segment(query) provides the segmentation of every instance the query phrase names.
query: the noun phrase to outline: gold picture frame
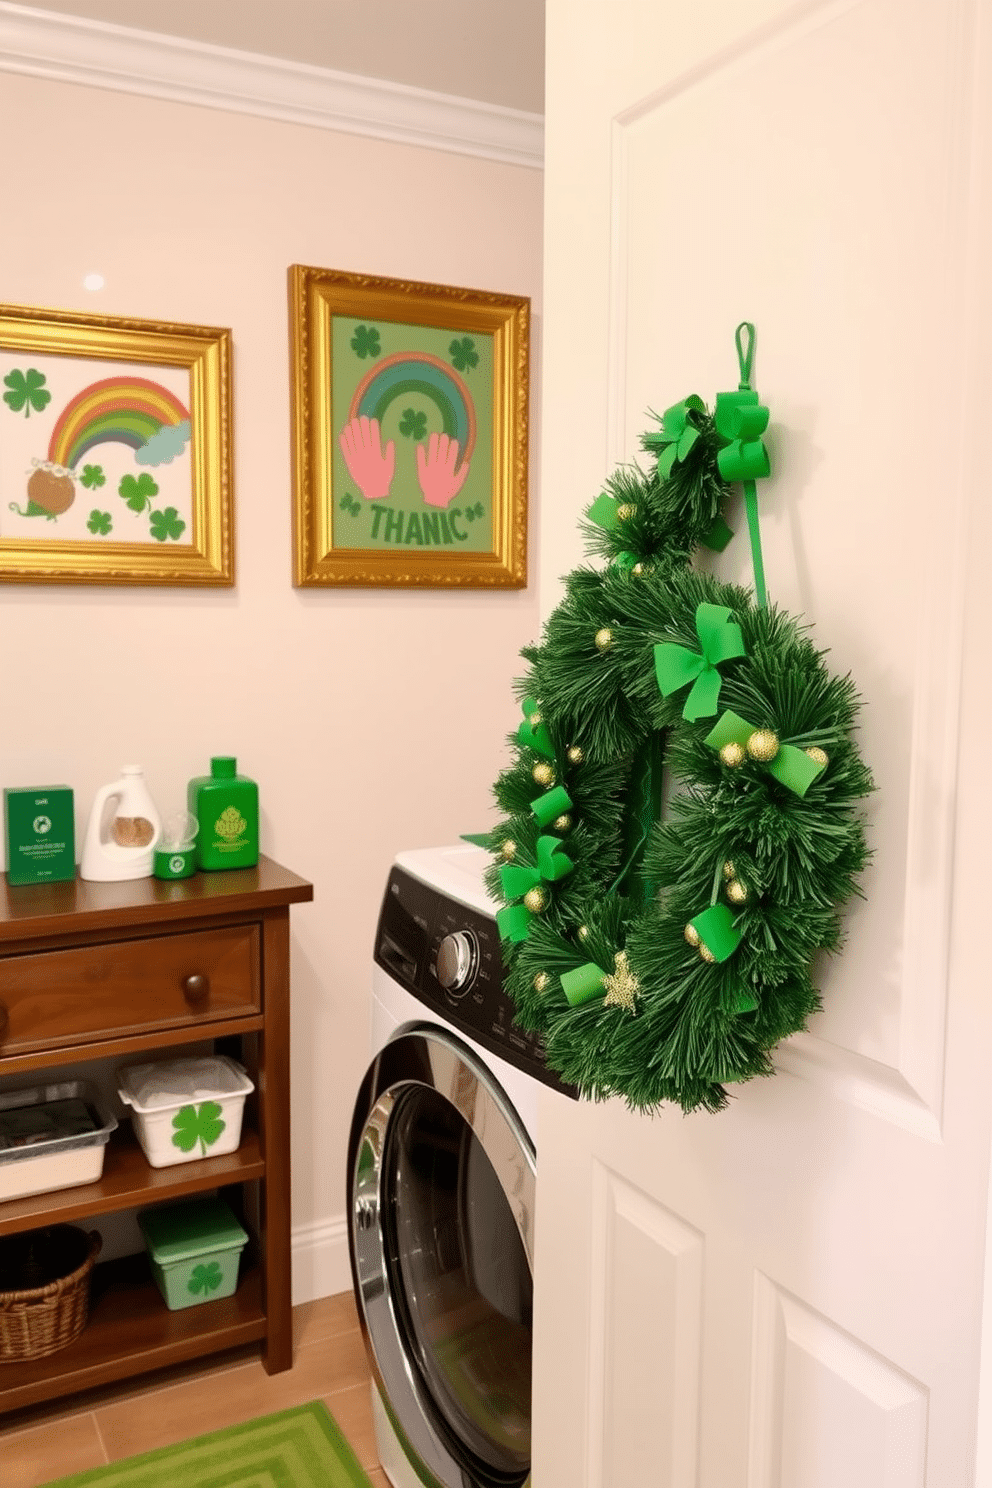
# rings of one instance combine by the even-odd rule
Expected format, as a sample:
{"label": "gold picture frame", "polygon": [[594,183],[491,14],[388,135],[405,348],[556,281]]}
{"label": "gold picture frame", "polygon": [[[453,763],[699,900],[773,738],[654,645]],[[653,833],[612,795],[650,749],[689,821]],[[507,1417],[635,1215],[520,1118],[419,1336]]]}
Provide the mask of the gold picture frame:
{"label": "gold picture frame", "polygon": [[0,582],[200,586],[230,586],[234,583],[233,512],[231,464],[231,333],[226,329],[0,304]]}
{"label": "gold picture frame", "polygon": [[527,492],[530,300],[524,297],[293,265],[289,271],[293,461],[294,581],[296,587],[361,586],[524,588],[527,581]]}

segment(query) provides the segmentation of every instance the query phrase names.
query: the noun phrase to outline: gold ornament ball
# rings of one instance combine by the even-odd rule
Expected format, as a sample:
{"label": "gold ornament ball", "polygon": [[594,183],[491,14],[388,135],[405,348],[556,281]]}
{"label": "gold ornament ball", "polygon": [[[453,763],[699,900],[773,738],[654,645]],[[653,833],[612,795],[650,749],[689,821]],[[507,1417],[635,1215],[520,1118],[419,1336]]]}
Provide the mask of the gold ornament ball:
{"label": "gold ornament ball", "polygon": [[551,765],[544,761],[540,761],[532,768],[532,778],[539,784],[546,787],[553,785],[555,780],[555,774]]}
{"label": "gold ornament ball", "polygon": [[613,643],[613,634],[611,628],[605,627],[598,630],[594,638],[597,649],[602,652],[610,648]]}
{"label": "gold ornament ball", "polygon": [[723,764],[731,768],[736,768],[742,764],[745,758],[745,751],[739,743],[730,742],[720,747],[719,756]]}
{"label": "gold ornament ball", "polygon": [[502,845],[500,850],[503,857],[508,860],[513,858],[516,853],[516,843],[511,839],[507,839]]}
{"label": "gold ornament ball", "polygon": [[779,740],[772,730],[757,730],[749,736],[746,747],[747,754],[753,759],[759,762],[767,763],[773,760],[779,751]]}
{"label": "gold ornament ball", "polygon": [[714,963],[716,959],[714,953],[702,942],[699,946],[699,954],[702,960],[710,964]]}
{"label": "gold ornament ball", "polygon": [[537,974],[533,980],[534,989],[539,993],[543,993],[549,985],[550,978],[546,972],[542,971]]}
{"label": "gold ornament ball", "polygon": [[824,767],[829,763],[829,756],[823,749],[817,746],[812,746],[804,751],[810,759],[819,766]]}
{"label": "gold ornament ball", "polygon": [[524,903],[526,907],[531,913],[538,914],[542,912],[546,907],[547,903],[547,897],[544,890],[539,887],[534,887],[527,892],[524,898]]}
{"label": "gold ornament ball", "polygon": [[732,903],[740,905],[745,903],[748,898],[748,889],[743,883],[736,879],[732,879],[726,886],[727,897]]}
{"label": "gold ornament ball", "polygon": [[572,818],[566,813],[555,819],[553,823],[553,830],[564,833],[569,831],[572,826]]}
{"label": "gold ornament ball", "polygon": [[579,939],[583,941],[587,940],[590,932],[588,926],[583,924],[579,926],[577,933]]}
{"label": "gold ornament ball", "polygon": [[532,727],[536,727],[543,721],[540,711],[536,711],[529,716],[529,722]]}
{"label": "gold ornament ball", "polygon": [[618,506],[616,512],[617,519],[622,521],[631,519],[636,515],[637,509],[636,504],[630,503],[623,503]]}
{"label": "gold ornament ball", "polygon": [[584,753],[580,746],[573,745],[568,748],[567,755],[570,762],[577,765],[582,763],[584,759]]}
{"label": "gold ornament ball", "polygon": [[735,870],[733,862],[728,859],[723,865],[723,877],[725,881],[729,881],[735,877]]}
{"label": "gold ornament ball", "polygon": [[684,937],[689,945],[698,948],[700,945],[700,936],[698,930],[690,923],[684,927]]}

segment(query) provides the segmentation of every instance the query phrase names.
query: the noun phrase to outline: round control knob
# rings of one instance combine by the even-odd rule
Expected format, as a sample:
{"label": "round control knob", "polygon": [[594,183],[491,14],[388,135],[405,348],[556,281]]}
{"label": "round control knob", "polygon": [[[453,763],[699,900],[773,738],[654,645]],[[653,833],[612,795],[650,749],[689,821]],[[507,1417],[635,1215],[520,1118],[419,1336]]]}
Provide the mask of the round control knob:
{"label": "round control knob", "polygon": [[438,949],[436,964],[436,972],[439,984],[448,994],[457,995],[466,991],[474,973],[476,964],[476,947],[474,938],[470,932],[458,931],[445,936]]}

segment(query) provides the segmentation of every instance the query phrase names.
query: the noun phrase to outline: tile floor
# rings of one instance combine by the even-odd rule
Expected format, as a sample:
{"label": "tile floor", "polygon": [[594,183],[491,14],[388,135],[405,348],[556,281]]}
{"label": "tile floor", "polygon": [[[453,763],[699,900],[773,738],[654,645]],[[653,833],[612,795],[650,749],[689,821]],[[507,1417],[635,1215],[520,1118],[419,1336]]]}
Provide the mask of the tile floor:
{"label": "tile floor", "polygon": [[390,1488],[376,1458],[369,1402],[367,1365],[353,1298],[349,1292],[294,1308],[295,1361],[292,1370],[268,1376],[257,1357],[248,1352],[193,1365],[54,1404],[35,1407],[0,1420],[0,1482],[4,1488],[39,1488],[55,1479],[317,1398],[324,1400],[375,1488]]}

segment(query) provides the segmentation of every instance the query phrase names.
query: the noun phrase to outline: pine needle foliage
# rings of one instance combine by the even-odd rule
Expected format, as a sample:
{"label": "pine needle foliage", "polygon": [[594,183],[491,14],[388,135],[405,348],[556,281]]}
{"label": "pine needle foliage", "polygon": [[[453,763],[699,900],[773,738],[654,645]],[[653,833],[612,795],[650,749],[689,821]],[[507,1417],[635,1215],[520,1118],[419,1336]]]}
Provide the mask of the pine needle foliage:
{"label": "pine needle foliage", "polygon": [[[493,895],[527,923],[503,937],[508,986],[520,1024],[543,1034],[549,1065],[589,1099],[623,1098],[632,1109],[649,1111],[671,1102],[686,1111],[723,1109],[734,1084],[774,1072],[770,1052],[822,1006],[812,975],[820,951],[837,952],[842,942],[840,909],[858,888],[868,858],[862,805],[874,786],[854,740],[860,700],[852,679],[832,675],[804,625],[776,607],[758,607],[750,590],[723,583],[693,567],[693,555],[717,529],[728,490],[716,464],[722,442],[708,411],[692,409],[687,418],[698,434],[689,452],[662,477],[656,460],[667,444],[659,426],[641,439],[651,468],[623,467],[607,482],[611,521],[584,520],[588,551],[601,563],[582,565],[566,578],[563,599],[546,623],[540,642],[521,653],[528,668],[517,684],[526,724],[508,740],[511,760],[493,786],[502,819],[488,840],[494,860],[487,879]],[[687,720],[685,688],[663,697],[655,668],[655,647],[671,644],[699,653],[698,607],[720,606],[740,628],[744,655],[721,663],[718,714]],[[731,759],[706,739],[726,711],[774,738],[775,749],[811,750],[821,770],[801,793],[781,781],[761,756]],[[738,943],[729,955],[703,958],[686,927],[713,905],[724,905]],[[525,898],[511,868],[530,869],[536,882],[549,839],[569,870],[539,883],[536,900]],[[604,983],[588,1000],[568,1000],[569,975],[591,967]],[[569,805],[552,821],[541,819],[541,797],[563,787]],[[543,749],[526,725],[543,729]]]}

